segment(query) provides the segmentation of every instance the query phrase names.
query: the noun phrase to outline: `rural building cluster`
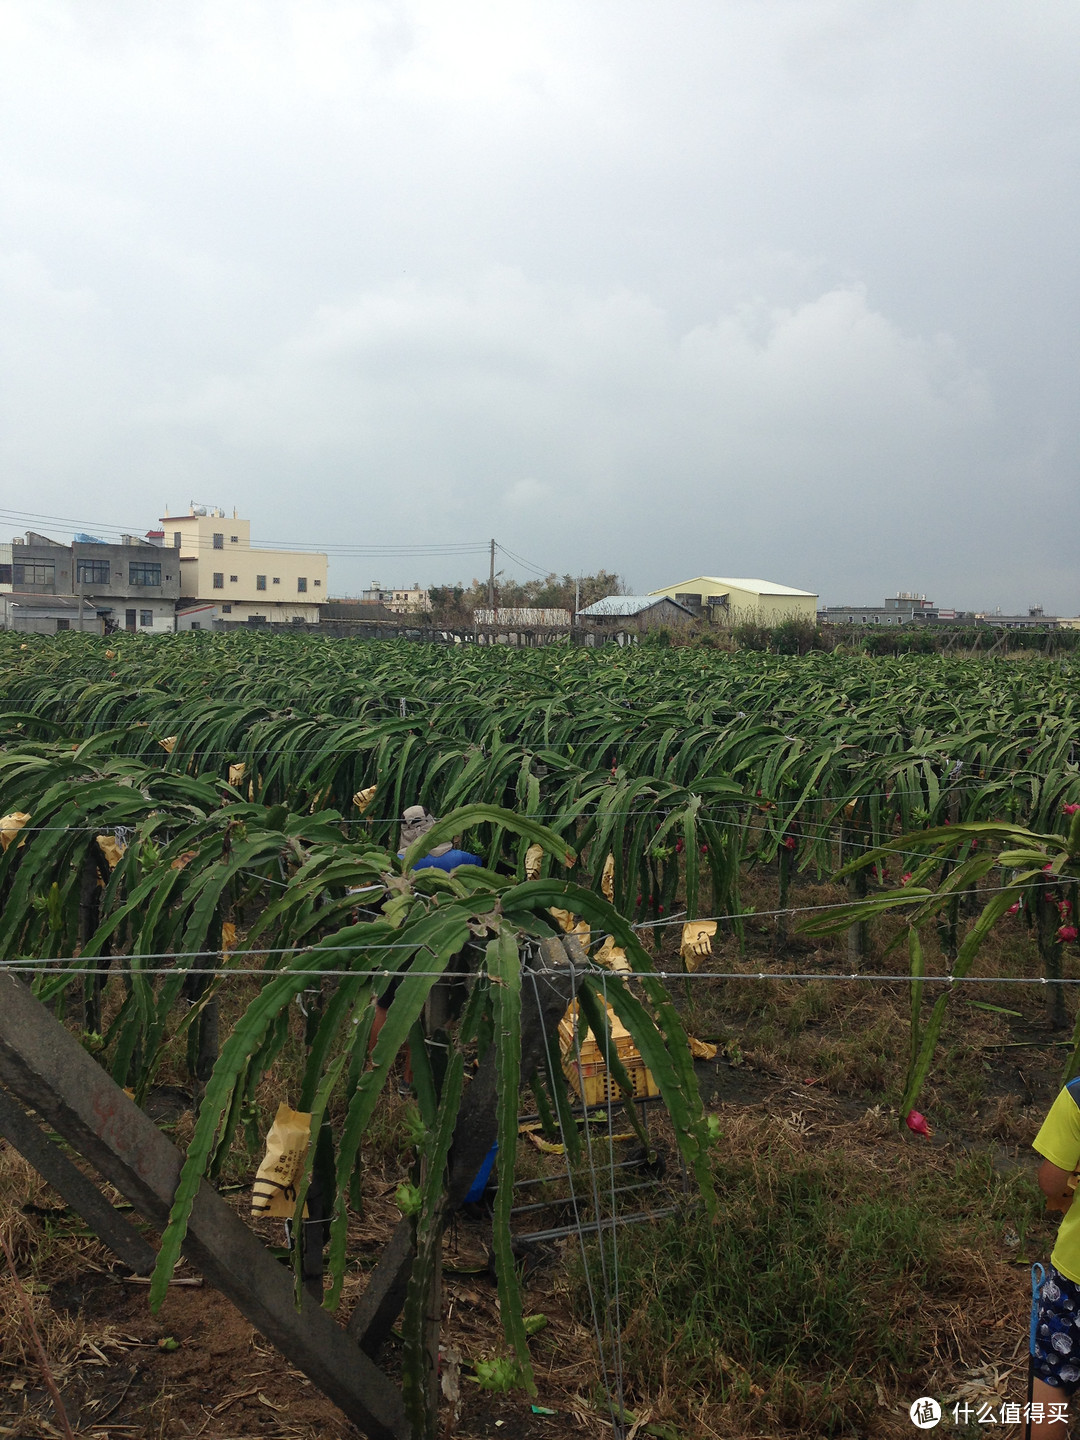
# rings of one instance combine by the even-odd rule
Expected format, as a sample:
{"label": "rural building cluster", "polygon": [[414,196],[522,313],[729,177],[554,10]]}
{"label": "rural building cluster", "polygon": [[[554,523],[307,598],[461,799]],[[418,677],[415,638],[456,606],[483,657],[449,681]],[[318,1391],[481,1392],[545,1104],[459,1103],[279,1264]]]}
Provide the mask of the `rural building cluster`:
{"label": "rural building cluster", "polygon": [[87,533],[77,533],[69,545],[33,531],[0,547],[0,624],[4,628],[49,633],[72,630],[101,633],[122,630],[153,633],[221,628],[237,623],[252,626],[317,624],[327,591],[327,555],[318,553],[252,547],[250,521],[220,509],[192,504],[185,515],[166,515],[144,535],[125,534],[114,544]]}
{"label": "rural building cluster", "polygon": [[[166,514],[144,535],[124,534],[114,543],[88,533],[76,533],[69,543],[32,531],[0,546],[0,628],[49,633],[65,631],[158,633],[268,626],[304,626],[330,621],[339,624],[422,623],[432,619],[433,590],[418,584],[390,588],[373,581],[356,599],[329,597],[327,554],[252,545],[250,521],[220,508],[191,504],[183,515]],[[624,642],[649,631],[705,624],[718,626],[799,624],[861,627],[983,625],[1005,630],[1080,629],[1080,618],[1050,616],[1037,604],[1021,615],[943,608],[924,595],[901,591],[879,603],[822,605],[814,592],[763,579],[698,576],[640,594],[612,593],[579,608],[498,605],[498,599],[470,610],[471,624],[477,631],[557,637],[575,629],[586,645],[612,638]]]}

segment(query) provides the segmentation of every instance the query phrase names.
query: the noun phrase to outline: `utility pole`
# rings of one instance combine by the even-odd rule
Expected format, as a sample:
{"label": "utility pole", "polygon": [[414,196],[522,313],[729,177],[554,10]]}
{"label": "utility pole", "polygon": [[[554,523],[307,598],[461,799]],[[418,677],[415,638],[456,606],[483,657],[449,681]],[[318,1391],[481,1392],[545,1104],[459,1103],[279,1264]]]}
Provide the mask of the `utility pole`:
{"label": "utility pole", "polygon": [[575,602],[573,622],[575,629],[578,624],[578,614],[580,610],[580,575],[575,579]]}
{"label": "utility pole", "polygon": [[494,613],[495,605],[495,570],[496,542],[493,537],[490,542],[490,562],[488,588],[488,606]]}

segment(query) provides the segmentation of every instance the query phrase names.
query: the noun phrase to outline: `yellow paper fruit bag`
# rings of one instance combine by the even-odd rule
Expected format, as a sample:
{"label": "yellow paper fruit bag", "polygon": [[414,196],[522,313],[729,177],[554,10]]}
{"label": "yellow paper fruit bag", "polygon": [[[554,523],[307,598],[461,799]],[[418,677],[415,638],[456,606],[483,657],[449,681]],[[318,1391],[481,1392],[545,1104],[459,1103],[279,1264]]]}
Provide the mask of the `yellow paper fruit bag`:
{"label": "yellow paper fruit bag", "polygon": [[716,934],[717,922],[710,920],[697,920],[684,923],[680,953],[689,972],[696,971],[702,961],[712,957],[711,937]]}
{"label": "yellow paper fruit bag", "polygon": [[603,942],[592,958],[602,965],[618,973],[631,973],[631,967],[624,950],[615,943],[611,935],[605,937]]}
{"label": "yellow paper fruit bag", "polygon": [[588,922],[575,914],[553,906],[548,908],[550,913],[555,919],[565,933],[576,936],[582,945],[587,948],[591,941],[591,929]]}
{"label": "yellow paper fruit bag", "polygon": [[[0,818],[0,846],[5,852],[17,836],[19,831],[30,822],[31,817],[29,813],[15,811]],[[20,841],[21,846],[26,841]]]}
{"label": "yellow paper fruit bag", "polygon": [[251,1212],[253,1216],[292,1218],[297,1196],[296,1186],[302,1172],[310,1141],[311,1113],[295,1111],[282,1101],[267,1137],[265,1154],[258,1170],[252,1193]]}
{"label": "yellow paper fruit bag", "polygon": [[126,846],[117,840],[112,834],[99,834],[95,837],[97,843],[109,866],[110,870],[114,868],[125,852]]}
{"label": "yellow paper fruit bag", "polygon": [[376,784],[359,790],[352,797],[353,803],[357,808],[362,816],[368,809],[376,796],[377,788]]}

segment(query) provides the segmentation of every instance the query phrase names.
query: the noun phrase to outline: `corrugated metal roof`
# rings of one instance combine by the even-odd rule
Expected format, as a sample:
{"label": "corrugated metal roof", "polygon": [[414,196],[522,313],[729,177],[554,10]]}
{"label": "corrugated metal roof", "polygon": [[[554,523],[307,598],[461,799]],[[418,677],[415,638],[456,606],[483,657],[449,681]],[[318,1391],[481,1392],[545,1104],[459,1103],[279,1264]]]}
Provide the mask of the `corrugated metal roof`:
{"label": "corrugated metal roof", "polygon": [[[609,596],[579,611],[579,615],[589,617],[629,617],[650,609],[669,597],[661,594],[640,596],[620,595]],[[670,603],[675,604],[687,613],[693,613],[679,602],[671,600]]]}
{"label": "corrugated metal roof", "polygon": [[784,595],[817,598],[816,593],[758,579],[705,576],[697,577],[650,593],[654,595],[663,594],[672,589],[692,594],[695,586],[699,586],[703,583],[720,587],[731,587],[762,595]]}

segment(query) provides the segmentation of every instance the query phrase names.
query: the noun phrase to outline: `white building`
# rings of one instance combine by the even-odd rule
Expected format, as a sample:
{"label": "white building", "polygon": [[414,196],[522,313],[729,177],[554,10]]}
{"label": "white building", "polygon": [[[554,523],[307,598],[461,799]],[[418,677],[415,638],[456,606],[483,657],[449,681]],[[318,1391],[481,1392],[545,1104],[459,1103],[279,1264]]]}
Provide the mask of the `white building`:
{"label": "white building", "polygon": [[420,587],[418,583],[411,587],[399,588],[386,588],[373,581],[371,586],[362,592],[361,601],[370,604],[380,604],[393,613],[405,615],[425,612],[431,610],[429,589]]}

